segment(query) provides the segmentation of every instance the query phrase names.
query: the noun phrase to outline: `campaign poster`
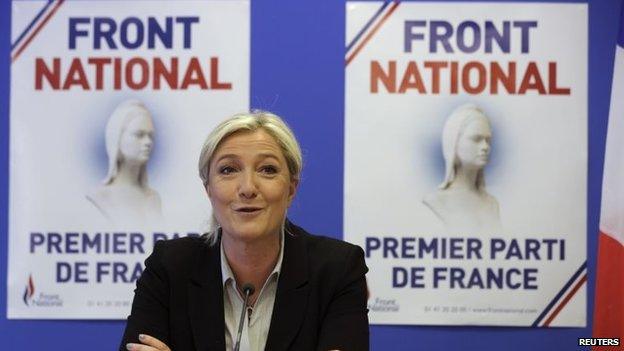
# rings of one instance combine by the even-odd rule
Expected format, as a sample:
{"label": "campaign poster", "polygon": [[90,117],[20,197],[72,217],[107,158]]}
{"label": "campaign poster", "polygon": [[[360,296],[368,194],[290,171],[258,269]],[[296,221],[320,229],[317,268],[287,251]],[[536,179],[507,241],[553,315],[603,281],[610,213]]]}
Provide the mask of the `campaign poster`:
{"label": "campaign poster", "polygon": [[248,110],[249,90],[249,1],[54,1],[14,1],[12,7],[11,97],[10,114],[10,182],[8,302],[8,318],[83,319],[122,319],[129,314],[135,282],[143,270],[143,262],[157,240],[200,234],[207,229],[210,207],[197,170],[200,149],[209,131],[227,116]]}
{"label": "campaign poster", "polygon": [[587,97],[587,4],[489,3],[346,2],[344,238],[364,248],[368,268],[370,322],[376,324],[465,325],[557,327],[582,327],[586,325],[586,265]]}

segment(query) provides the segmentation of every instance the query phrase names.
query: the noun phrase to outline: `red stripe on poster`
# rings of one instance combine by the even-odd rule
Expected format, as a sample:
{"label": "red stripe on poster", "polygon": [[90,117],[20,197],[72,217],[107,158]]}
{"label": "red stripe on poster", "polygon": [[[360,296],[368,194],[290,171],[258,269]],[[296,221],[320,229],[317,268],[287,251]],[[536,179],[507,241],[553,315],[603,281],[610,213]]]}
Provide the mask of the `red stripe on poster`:
{"label": "red stripe on poster", "polygon": [[542,326],[547,328],[550,324],[567,304],[580,288],[584,285],[587,280],[587,274],[584,274],[581,278],[572,289],[565,297],[545,322]]}
{"label": "red stripe on poster", "polygon": [[349,64],[362,49],[373,36],[396,9],[400,3],[398,2],[394,2],[388,11],[362,41],[360,44],[353,52],[350,56],[348,56],[345,62],[345,66],[348,66]]}
{"label": "red stripe on poster", "polygon": [[40,23],[29,37],[28,37],[20,48],[16,50],[15,54],[12,56],[11,60],[12,64],[20,55],[26,48],[34,38],[41,30],[49,20],[55,13],[64,1],[65,0],[59,0],[52,9],[47,15]]}

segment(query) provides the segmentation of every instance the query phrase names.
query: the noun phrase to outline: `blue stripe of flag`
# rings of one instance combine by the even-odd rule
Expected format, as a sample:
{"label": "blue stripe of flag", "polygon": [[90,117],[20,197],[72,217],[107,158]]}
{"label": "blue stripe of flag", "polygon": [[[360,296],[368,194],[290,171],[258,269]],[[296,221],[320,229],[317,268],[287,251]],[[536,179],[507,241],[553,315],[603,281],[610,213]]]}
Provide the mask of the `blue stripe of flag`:
{"label": "blue stripe of flag", "polygon": [[623,4],[621,12],[620,21],[620,29],[617,43],[620,47],[624,48],[624,4]]}

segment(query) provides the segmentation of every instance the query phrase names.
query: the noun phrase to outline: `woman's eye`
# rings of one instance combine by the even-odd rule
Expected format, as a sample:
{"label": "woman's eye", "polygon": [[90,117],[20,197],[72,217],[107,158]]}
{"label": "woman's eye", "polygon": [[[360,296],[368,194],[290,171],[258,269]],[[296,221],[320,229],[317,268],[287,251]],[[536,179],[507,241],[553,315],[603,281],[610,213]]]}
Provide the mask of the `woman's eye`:
{"label": "woman's eye", "polygon": [[224,175],[228,175],[236,171],[237,170],[233,167],[229,166],[224,166],[219,168],[219,173]]}
{"label": "woman's eye", "polygon": [[266,174],[274,174],[278,173],[278,169],[274,166],[269,165],[261,167],[261,172],[265,173]]}

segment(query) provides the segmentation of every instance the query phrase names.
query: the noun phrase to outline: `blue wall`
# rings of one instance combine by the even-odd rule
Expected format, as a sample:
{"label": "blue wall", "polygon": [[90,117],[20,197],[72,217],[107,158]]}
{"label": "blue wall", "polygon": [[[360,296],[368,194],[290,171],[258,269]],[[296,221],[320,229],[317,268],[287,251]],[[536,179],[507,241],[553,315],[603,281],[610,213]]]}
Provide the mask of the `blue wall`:
{"label": "blue wall", "polygon": [[[273,111],[285,117],[298,135],[304,151],[304,173],[297,199],[290,211],[293,220],[312,232],[342,237],[342,213],[344,77],[345,8],[343,0],[292,1],[251,0],[251,107]],[[589,278],[588,285],[588,327],[551,329],[461,327],[371,326],[372,350],[576,350],[577,338],[590,336],[593,305],[601,183],[612,71],[619,16],[623,0],[589,0],[589,100],[588,247]],[[2,170],[0,180],[0,350],[68,350],[72,349],[113,350],[117,347],[124,325],[123,321],[50,321],[6,320],[6,307],[8,200],[8,152],[10,64],[10,1],[0,1],[0,166]]]}

